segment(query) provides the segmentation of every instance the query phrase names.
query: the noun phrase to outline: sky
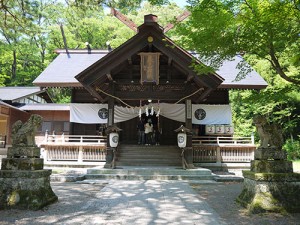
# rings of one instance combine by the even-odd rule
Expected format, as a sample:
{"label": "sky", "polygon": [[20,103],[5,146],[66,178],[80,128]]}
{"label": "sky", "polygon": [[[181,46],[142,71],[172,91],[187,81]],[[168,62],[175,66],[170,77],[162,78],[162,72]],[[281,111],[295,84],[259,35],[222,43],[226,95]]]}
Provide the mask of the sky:
{"label": "sky", "polygon": [[170,2],[175,2],[179,7],[183,7],[187,5],[186,0],[170,0]]}

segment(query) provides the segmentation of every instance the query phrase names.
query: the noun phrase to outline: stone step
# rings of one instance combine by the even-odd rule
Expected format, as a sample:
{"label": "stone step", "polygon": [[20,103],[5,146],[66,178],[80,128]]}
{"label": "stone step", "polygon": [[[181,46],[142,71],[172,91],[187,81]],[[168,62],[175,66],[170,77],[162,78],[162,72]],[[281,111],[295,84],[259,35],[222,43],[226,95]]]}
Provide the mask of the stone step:
{"label": "stone step", "polygon": [[181,159],[181,156],[177,154],[178,155],[174,154],[161,155],[155,154],[127,154],[129,155],[125,154],[122,154],[118,155],[117,153],[117,157],[120,158],[149,158],[147,159],[156,158],[168,159],[172,158],[172,159],[176,158]]}
{"label": "stone step", "polygon": [[215,178],[211,175],[170,175],[136,175],[116,174],[88,174],[84,176],[87,180],[94,179],[104,180],[108,179],[125,180],[209,180],[213,181],[214,179]]}
{"label": "stone step", "polygon": [[162,150],[150,149],[151,148],[147,149],[132,150],[124,151],[126,150],[117,151],[117,153],[132,154],[148,153],[157,154],[181,154],[181,151],[175,150]]}
{"label": "stone step", "polygon": [[179,153],[180,149],[177,147],[168,147],[152,146],[148,146],[143,145],[139,146],[127,146],[121,147],[117,150],[126,152],[131,151],[141,151],[145,150],[160,151],[178,151]]}
{"label": "stone step", "polygon": [[179,160],[160,160],[162,159],[151,160],[143,159],[145,160],[139,159],[133,159],[135,160],[129,159],[125,159],[127,160],[117,161],[116,160],[116,165],[119,166],[126,166],[124,165],[133,166],[137,166],[137,165],[141,166],[145,165],[146,166],[151,166],[155,167],[160,166],[181,166],[181,161]]}
{"label": "stone step", "polygon": [[110,169],[106,168],[92,168],[87,170],[87,174],[89,175],[102,174],[108,174],[129,175],[158,175],[156,174],[163,175],[175,175],[173,174],[180,175],[212,175],[212,174],[211,170],[203,168],[198,168],[194,169],[184,170],[180,167],[141,167],[137,168],[135,167],[131,168],[129,167],[125,167],[123,168]]}

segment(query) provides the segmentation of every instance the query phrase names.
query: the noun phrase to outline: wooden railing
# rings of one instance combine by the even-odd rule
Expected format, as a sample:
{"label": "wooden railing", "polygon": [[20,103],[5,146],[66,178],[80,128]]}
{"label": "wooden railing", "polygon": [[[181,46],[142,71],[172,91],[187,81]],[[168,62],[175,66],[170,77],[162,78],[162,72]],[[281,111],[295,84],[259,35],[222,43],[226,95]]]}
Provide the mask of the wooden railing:
{"label": "wooden railing", "polygon": [[248,137],[235,137],[213,136],[193,136],[193,144],[204,145],[217,145],[222,146],[222,145],[226,146],[231,145],[237,146],[235,145],[254,145],[254,136]]}
{"label": "wooden railing", "polygon": [[43,144],[52,143],[58,143],[60,144],[65,143],[80,144],[84,143],[87,144],[99,144],[106,145],[106,136],[102,136],[76,135],[63,135],[65,134],[59,135],[50,135],[46,134],[45,137]]}
{"label": "wooden railing", "polygon": [[220,137],[209,136],[200,137],[202,136],[193,137],[193,162],[212,162],[216,163],[229,162],[249,162],[254,159],[254,152],[256,148],[254,141],[254,137]]}
{"label": "wooden railing", "polygon": [[43,149],[43,157],[45,161],[75,161],[79,162],[88,161],[106,161],[106,136],[93,136],[71,135],[49,135],[45,134],[45,140],[40,145]]}

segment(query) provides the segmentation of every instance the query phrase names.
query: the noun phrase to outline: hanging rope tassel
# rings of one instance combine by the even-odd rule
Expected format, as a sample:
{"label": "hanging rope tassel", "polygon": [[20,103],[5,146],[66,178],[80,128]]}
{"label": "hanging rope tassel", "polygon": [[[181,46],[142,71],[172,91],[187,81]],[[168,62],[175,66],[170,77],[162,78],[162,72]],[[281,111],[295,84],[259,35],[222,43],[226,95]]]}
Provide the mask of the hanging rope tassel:
{"label": "hanging rope tassel", "polygon": [[145,110],[145,113],[147,117],[149,116],[148,107],[148,105]]}

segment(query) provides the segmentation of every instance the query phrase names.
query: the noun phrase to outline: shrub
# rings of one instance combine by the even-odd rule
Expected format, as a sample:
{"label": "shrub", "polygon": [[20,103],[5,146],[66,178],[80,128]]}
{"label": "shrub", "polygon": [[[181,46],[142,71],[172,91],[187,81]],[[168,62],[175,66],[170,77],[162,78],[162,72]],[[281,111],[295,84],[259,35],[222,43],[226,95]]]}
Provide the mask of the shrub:
{"label": "shrub", "polygon": [[300,141],[298,140],[294,141],[290,139],[288,139],[285,143],[283,147],[283,149],[287,151],[287,155],[289,160],[295,160],[300,159]]}

